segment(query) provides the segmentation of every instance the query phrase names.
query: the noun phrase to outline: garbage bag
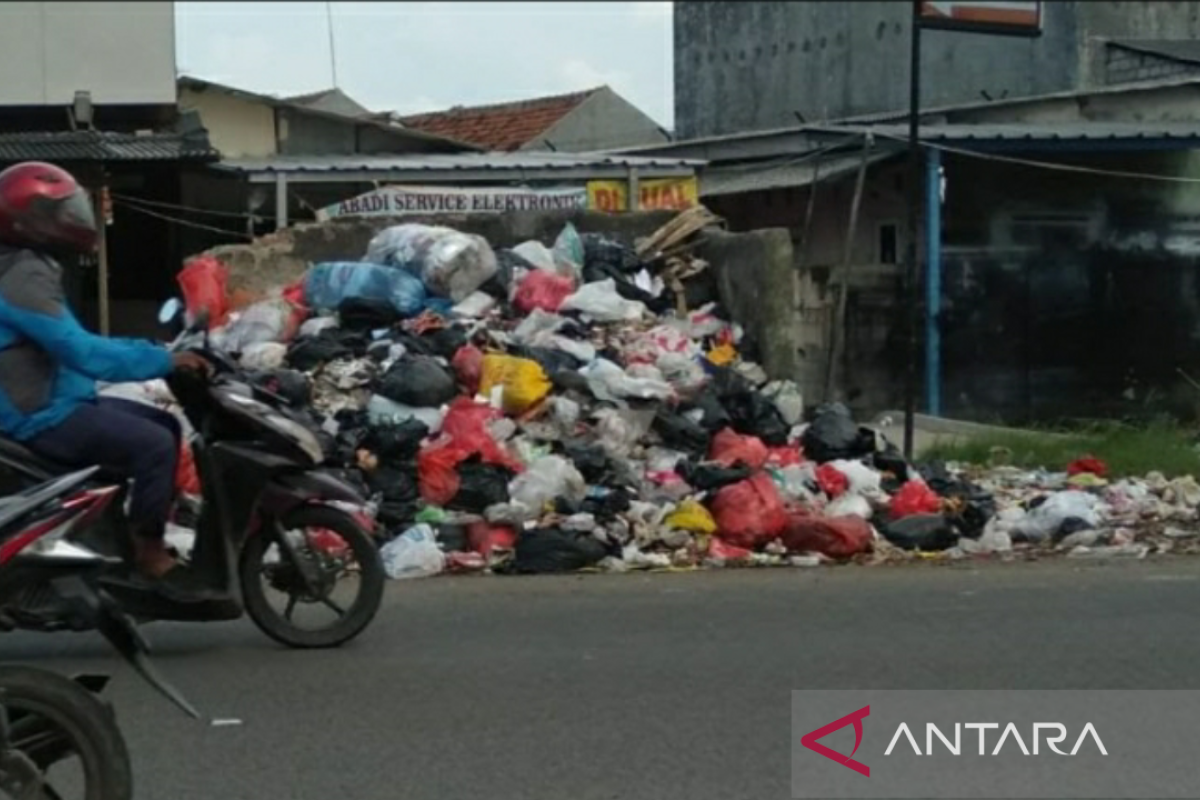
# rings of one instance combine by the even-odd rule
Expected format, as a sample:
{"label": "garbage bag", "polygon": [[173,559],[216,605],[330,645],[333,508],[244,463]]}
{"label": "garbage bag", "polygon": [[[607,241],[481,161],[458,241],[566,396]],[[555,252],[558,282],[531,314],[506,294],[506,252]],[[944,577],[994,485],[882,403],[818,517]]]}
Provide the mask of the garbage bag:
{"label": "garbage bag", "polygon": [[443,507],[453,499],[462,485],[457,470],[458,464],[471,456],[470,450],[457,445],[448,437],[442,437],[420,450],[417,461],[419,491],[423,500],[430,505]]}
{"label": "garbage bag", "polygon": [[918,514],[936,514],[941,511],[942,503],[941,498],[922,481],[909,481],[902,486],[900,490],[893,498],[890,505],[890,518],[897,519]]}
{"label": "garbage bag", "polygon": [[391,579],[407,579],[433,576],[443,571],[445,567],[445,556],[437,545],[436,536],[430,525],[421,524],[413,527],[383,546],[380,553],[386,572]]}
{"label": "garbage bag", "polygon": [[557,312],[564,302],[575,290],[575,283],[571,278],[540,270],[533,270],[520,280],[512,301],[513,307],[522,314],[529,314],[536,310],[551,312]]}
{"label": "garbage bag", "polygon": [[297,408],[305,408],[311,405],[312,399],[312,384],[306,375],[296,370],[280,369],[253,371],[248,373],[247,377],[250,383],[283,398],[290,405]]}
{"label": "garbage bag", "polygon": [[524,473],[516,477],[509,486],[509,495],[513,501],[520,503],[532,510],[538,511],[559,497],[563,497],[579,502],[587,496],[587,485],[583,477],[572,463],[561,457],[550,455],[538,459],[529,465]]}
{"label": "garbage bag", "polygon": [[563,372],[576,372],[582,365],[579,359],[565,351],[544,347],[534,347],[516,346],[511,349],[511,355],[531,359],[537,362],[551,378],[556,375]]}
{"label": "garbage bag", "polygon": [[761,440],[752,436],[742,436],[730,428],[725,428],[714,437],[709,455],[710,460],[727,467],[742,464],[759,470],[766,464],[769,454],[768,450]]}
{"label": "garbage bag", "polygon": [[371,331],[390,327],[401,319],[401,315],[390,300],[381,298],[347,297],[340,302],[337,307],[338,319],[342,328],[350,330]]}
{"label": "garbage bag", "polygon": [[839,497],[849,490],[849,478],[831,463],[825,463],[816,468],[816,480],[821,491],[831,499]]}
{"label": "garbage bag", "polygon": [[774,404],[786,424],[793,427],[799,424],[803,420],[804,405],[802,392],[797,384],[792,381],[775,381],[768,384],[762,391],[763,395]]}
{"label": "garbage bag", "polygon": [[664,407],[658,411],[654,420],[653,427],[667,447],[696,456],[703,456],[709,448],[710,434],[705,428],[680,414]]}
{"label": "garbage bag", "polygon": [[481,513],[491,506],[506,503],[509,499],[508,486],[515,474],[505,466],[484,463],[480,457],[476,455],[458,464],[459,489],[446,505],[446,509]]}
{"label": "garbage bag", "polygon": [[738,433],[756,436],[768,445],[774,446],[787,444],[790,428],[770,400],[754,389],[749,382],[732,370],[718,367],[714,371],[714,385],[720,404],[727,414],[731,425]]}
{"label": "garbage bag", "polygon": [[451,362],[454,371],[459,384],[467,393],[474,395],[478,393],[481,381],[484,353],[472,345],[467,345],[459,349],[455,354]]}
{"label": "garbage bag", "polygon": [[647,310],[643,303],[624,299],[617,291],[615,280],[611,278],[600,282],[585,284],[573,293],[564,298],[558,310],[565,311],[577,311],[597,321],[609,323],[637,321],[645,315]]}
{"label": "garbage bag", "polygon": [[506,452],[490,431],[489,426],[501,418],[498,412],[487,405],[474,402],[471,398],[463,396],[454,400],[450,405],[442,421],[441,430],[443,435],[453,442],[455,446],[465,449],[469,453],[479,453],[486,463],[506,466],[515,471],[520,471],[522,467],[521,463]]}
{"label": "garbage bag", "polygon": [[664,523],[672,528],[702,534],[712,534],[717,532],[717,524],[710,511],[694,499],[686,499],[675,510],[664,519]]}
{"label": "garbage bag", "polygon": [[242,367],[249,370],[272,370],[282,367],[287,355],[287,345],[277,342],[262,342],[247,346],[242,350],[239,362]]}
{"label": "garbage bag", "polygon": [[416,408],[393,401],[380,395],[371,395],[366,410],[369,416],[370,424],[377,426],[402,424],[411,420],[416,420],[428,427],[430,433],[435,434],[441,430],[445,414],[439,408]]}
{"label": "garbage bag", "polygon": [[718,535],[729,544],[751,549],[767,544],[782,533],[788,520],[783,502],[774,483],[766,473],[760,472],[749,479],[720,489],[713,500],[711,508],[718,527]]}
{"label": "garbage bag", "polygon": [[307,320],[300,327],[297,334],[298,337],[313,337],[321,334],[327,331],[335,330],[339,327],[339,323],[336,317],[332,316],[319,316]]}
{"label": "garbage bag", "polygon": [[820,517],[803,510],[789,511],[787,523],[780,538],[787,550],[793,553],[814,552],[823,554],[832,558],[844,559],[870,550],[875,532],[866,520],[858,516]]}
{"label": "garbage bag", "polygon": [[494,525],[484,522],[478,522],[468,526],[467,533],[470,546],[472,550],[486,557],[490,557],[493,550],[514,550],[517,539],[517,532],[510,527]]}
{"label": "garbage bag", "polygon": [[[356,357],[357,353],[353,342],[333,331],[327,331],[313,337],[302,339],[290,346],[287,355],[287,363],[292,367],[303,372],[309,372],[324,364],[334,361]],[[365,353],[365,342],[363,342],[363,350]]]}
{"label": "garbage bag", "polygon": [[956,526],[942,515],[925,514],[908,516],[897,520],[890,520],[880,528],[880,532],[891,544],[906,550],[916,550],[929,552],[946,550],[956,545],[959,539],[959,534]]}
{"label": "garbage bag", "polygon": [[652,379],[631,377],[617,364],[604,358],[599,358],[579,371],[585,377],[592,394],[598,399],[609,402],[616,402],[621,399],[632,398],[647,400],[667,400],[674,394],[671,386],[664,381]]}
{"label": "garbage bag", "polygon": [[228,268],[213,256],[198,256],[185,262],[176,279],[180,287],[189,321],[195,320],[201,310],[208,311],[210,329],[218,327],[225,323],[229,311],[228,298]]}
{"label": "garbage bag", "polygon": [[597,445],[589,445],[574,441],[568,440],[561,443],[562,454],[573,463],[588,484],[603,484],[608,482],[611,478],[613,467],[611,459],[603,448]]}
{"label": "garbage bag", "polygon": [[1082,529],[1095,528],[1100,525],[1101,519],[1097,507],[1100,502],[1099,498],[1086,492],[1074,490],[1069,490],[1053,494],[1031,510],[1024,518],[1017,522],[1012,531],[1014,541],[1026,540],[1033,542],[1039,542],[1056,536],[1068,521],[1076,519],[1083,523]]}
{"label": "garbage bag", "polygon": [[487,241],[478,235],[464,233],[447,227],[425,225],[417,223],[406,223],[390,227],[378,233],[369,243],[364,261],[397,266],[418,277],[430,294],[460,302],[473,293],[497,272],[498,267],[495,255]]}
{"label": "garbage bag", "polygon": [[378,455],[380,459],[390,462],[407,462],[415,458],[423,441],[428,437],[430,430],[426,424],[416,419],[409,419],[397,424],[379,425],[368,428],[362,440],[362,446]]}
{"label": "garbage bag", "polygon": [[804,432],[802,439],[805,455],[810,459],[821,463],[841,459],[857,459],[875,451],[873,433],[856,425],[848,408],[840,403],[820,405],[813,421]]}
{"label": "garbage bag", "polygon": [[282,298],[275,298],[255,303],[230,317],[230,321],[223,327],[213,332],[212,339],[216,348],[238,354],[250,346],[263,343],[287,341],[294,337],[295,329],[291,327],[294,311],[292,305]]}
{"label": "garbage bag", "polygon": [[642,270],[645,266],[632,248],[598,234],[589,233],[581,236],[583,247],[583,265],[586,270],[590,268],[602,268],[607,274],[618,273],[633,274]]}
{"label": "garbage bag", "polygon": [[425,408],[435,408],[453,399],[458,393],[453,375],[434,358],[426,356],[406,356],[394,364],[381,378],[378,389],[379,394],[398,403]]}
{"label": "garbage bag", "polygon": [[604,544],[589,533],[565,530],[556,527],[536,529],[522,532],[517,539],[511,570],[521,574],[546,574],[570,572],[592,566],[608,555]]}
{"label": "garbage bag", "polygon": [[507,302],[510,296],[516,270],[533,270],[534,266],[510,249],[501,249],[495,251],[497,263],[497,272],[480,287],[480,291],[485,293],[502,303]]}
{"label": "garbage bag", "polygon": [[[467,344],[467,334],[462,328],[455,326],[435,328],[416,337],[423,344],[422,353],[443,358],[448,361],[452,359],[459,349]],[[411,341],[411,337],[402,337],[402,341],[406,343]]]}
{"label": "garbage bag", "polygon": [[330,262],[313,265],[304,278],[304,300],[309,309],[335,311],[347,298],[388,301],[399,315],[407,317],[419,314],[425,306],[426,290],[420,279],[404,271],[378,264],[358,262]]}
{"label": "garbage bag", "polygon": [[552,389],[552,383],[540,364],[533,360],[501,355],[487,355],[483,357],[479,392],[490,396],[494,387],[502,387],[502,404],[506,412],[515,415],[523,413],[546,397]]}
{"label": "garbage bag", "polygon": [[754,471],[750,466],[722,467],[718,465],[698,463],[685,460],[677,465],[676,470],[686,483],[699,491],[711,491],[744,481],[752,475]]}
{"label": "garbage bag", "polygon": [[702,416],[698,421],[701,426],[713,433],[717,432],[732,425],[732,420],[728,413],[721,404],[719,396],[715,388],[710,386],[701,390],[680,407],[687,413],[693,411],[699,412]]}

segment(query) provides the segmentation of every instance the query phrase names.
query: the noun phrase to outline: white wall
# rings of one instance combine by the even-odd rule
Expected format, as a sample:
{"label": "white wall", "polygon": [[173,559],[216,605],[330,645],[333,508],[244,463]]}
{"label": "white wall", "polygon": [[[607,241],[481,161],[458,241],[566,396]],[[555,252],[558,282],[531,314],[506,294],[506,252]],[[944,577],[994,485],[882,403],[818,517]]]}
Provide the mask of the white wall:
{"label": "white wall", "polygon": [[196,110],[209,134],[210,143],[226,157],[266,157],[276,155],[275,110],[267,105],[232,96],[215,89],[200,92],[187,88],[180,90],[179,105],[181,110]]}
{"label": "white wall", "polygon": [[174,6],[173,2],[0,2],[0,105],[69,105],[77,90],[88,90],[97,105],[136,104],[171,104],[176,100]]}

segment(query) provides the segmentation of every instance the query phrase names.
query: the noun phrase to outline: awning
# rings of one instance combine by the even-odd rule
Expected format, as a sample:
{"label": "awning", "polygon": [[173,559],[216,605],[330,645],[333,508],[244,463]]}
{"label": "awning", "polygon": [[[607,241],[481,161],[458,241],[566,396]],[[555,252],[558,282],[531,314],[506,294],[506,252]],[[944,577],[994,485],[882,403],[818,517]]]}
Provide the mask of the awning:
{"label": "awning", "polygon": [[[708,168],[702,171],[700,181],[700,197],[718,196],[785,188],[799,188],[811,185],[813,181],[816,156],[810,155],[802,158],[779,159],[755,164],[745,164]],[[829,179],[836,179],[853,173],[862,161],[862,153],[838,154],[820,159],[817,178],[820,182]],[[896,156],[895,152],[877,151],[868,154],[868,166]]]}
{"label": "awning", "polygon": [[145,134],[83,130],[79,131],[41,131],[0,133],[0,163],[31,161],[58,162],[94,162],[189,161],[211,162],[219,159],[219,153],[210,146],[207,136],[202,134],[162,132]]}

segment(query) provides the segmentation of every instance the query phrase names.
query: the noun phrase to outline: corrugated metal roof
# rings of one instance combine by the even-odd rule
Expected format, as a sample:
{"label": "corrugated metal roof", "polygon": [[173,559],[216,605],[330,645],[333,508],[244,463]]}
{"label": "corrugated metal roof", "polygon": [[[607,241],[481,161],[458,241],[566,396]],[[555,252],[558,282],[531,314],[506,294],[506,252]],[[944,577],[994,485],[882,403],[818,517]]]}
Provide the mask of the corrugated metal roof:
{"label": "corrugated metal roof", "polygon": [[92,131],[0,132],[0,162],[41,161],[53,162],[68,161],[118,162],[123,161],[176,161],[183,160],[216,161],[220,154],[210,146],[206,136],[193,134],[163,133],[144,134]]}
{"label": "corrugated metal roof", "polygon": [[[790,159],[758,164],[733,165],[706,169],[702,172],[700,180],[700,196],[707,197],[784,188],[799,188],[813,184],[815,158],[809,157],[804,159]],[[818,182],[841,177],[856,171],[862,159],[861,152],[851,155],[840,155],[821,159],[817,172]],[[894,151],[872,152],[868,157],[868,165],[899,155]]]}
{"label": "corrugated metal roof", "polygon": [[[1151,122],[1139,123],[1117,122],[1074,122],[1049,124],[967,124],[921,125],[919,135],[923,142],[1035,142],[1086,141],[1090,142],[1152,140],[1178,140],[1182,143],[1193,141],[1200,145],[1200,122]],[[882,138],[908,140],[908,124],[861,125],[833,125],[811,129],[825,133],[844,133],[854,135],[869,133]]]}
{"label": "corrugated metal roof", "polygon": [[458,180],[506,180],[526,178],[577,179],[623,175],[631,168],[637,168],[642,176],[691,174],[706,162],[695,160],[623,156],[611,154],[517,152],[513,153],[475,153],[398,155],[286,156],[271,158],[226,158],[215,166],[220,169],[260,177],[283,174],[300,181],[318,181],[359,180],[364,175],[379,175],[381,179],[399,179],[407,173],[415,179],[439,182]]}

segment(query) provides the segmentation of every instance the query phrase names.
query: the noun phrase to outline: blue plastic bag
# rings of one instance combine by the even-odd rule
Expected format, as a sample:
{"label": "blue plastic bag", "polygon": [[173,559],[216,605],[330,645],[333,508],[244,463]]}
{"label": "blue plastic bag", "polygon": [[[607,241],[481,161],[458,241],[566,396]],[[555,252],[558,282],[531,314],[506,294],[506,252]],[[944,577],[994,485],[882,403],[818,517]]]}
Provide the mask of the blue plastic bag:
{"label": "blue plastic bag", "polygon": [[304,295],[306,305],[317,311],[335,311],[343,301],[351,298],[389,302],[402,316],[413,316],[422,312],[426,299],[425,288],[420,279],[401,269],[363,262],[328,262],[314,265],[305,276]]}

